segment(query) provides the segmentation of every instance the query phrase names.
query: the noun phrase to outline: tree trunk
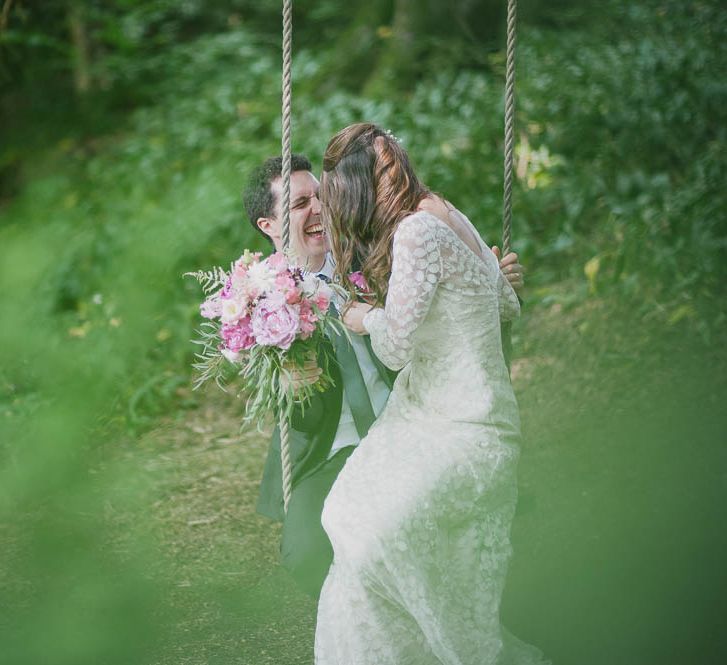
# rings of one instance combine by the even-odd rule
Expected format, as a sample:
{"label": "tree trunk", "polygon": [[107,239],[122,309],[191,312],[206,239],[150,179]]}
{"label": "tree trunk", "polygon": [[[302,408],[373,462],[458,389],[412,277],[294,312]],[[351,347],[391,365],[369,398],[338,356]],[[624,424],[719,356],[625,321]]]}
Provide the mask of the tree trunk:
{"label": "tree trunk", "polygon": [[375,68],[372,68],[364,89],[365,94],[376,97],[393,90],[407,90],[414,84],[419,72],[420,54],[423,49],[423,41],[428,41],[428,35],[422,33],[418,30],[421,15],[426,13],[426,8],[421,5],[429,5],[428,1],[419,3],[418,13],[416,0],[395,0],[393,18],[389,29],[380,31],[385,43]]}
{"label": "tree trunk", "polygon": [[90,54],[88,34],[82,3],[77,0],[71,0],[68,9],[68,19],[72,48],[72,61],[75,92],[79,98],[84,98],[91,89],[92,81],[90,69]]}
{"label": "tree trunk", "polygon": [[4,31],[7,27],[8,23],[8,19],[12,6],[13,0],[4,0],[1,13],[0,11],[0,32]]}

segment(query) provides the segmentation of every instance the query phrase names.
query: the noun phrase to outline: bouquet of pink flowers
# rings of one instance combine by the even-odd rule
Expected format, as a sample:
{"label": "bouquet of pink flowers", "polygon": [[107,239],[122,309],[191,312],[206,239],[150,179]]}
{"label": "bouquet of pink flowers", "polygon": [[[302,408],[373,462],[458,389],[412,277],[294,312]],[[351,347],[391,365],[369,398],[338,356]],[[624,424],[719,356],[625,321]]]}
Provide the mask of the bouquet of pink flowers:
{"label": "bouquet of pink flowers", "polygon": [[324,360],[321,377],[315,384],[302,386],[294,395],[290,373],[293,368],[302,367],[306,360],[316,357],[326,332],[342,334],[342,322],[328,310],[333,294],[332,288],[322,280],[290,264],[284,254],[277,252],[264,259],[260,253],[246,252],[232,264],[229,272],[219,268],[207,272],[185,273],[196,278],[203,287],[206,297],[199,309],[206,320],[198,331],[200,338],[193,341],[203,348],[196,356],[200,360],[192,366],[200,372],[195,382],[195,388],[212,378],[222,387],[228,361],[240,367],[239,374],[243,380],[242,390],[249,395],[245,419],[261,422],[271,410],[289,416],[294,397],[304,402],[316,390],[323,390],[332,382]]}

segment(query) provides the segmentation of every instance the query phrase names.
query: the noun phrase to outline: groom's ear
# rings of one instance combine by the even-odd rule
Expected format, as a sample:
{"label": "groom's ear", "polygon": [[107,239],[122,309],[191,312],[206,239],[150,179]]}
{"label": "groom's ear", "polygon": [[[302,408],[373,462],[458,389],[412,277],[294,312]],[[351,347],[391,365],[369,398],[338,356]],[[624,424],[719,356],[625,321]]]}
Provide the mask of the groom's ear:
{"label": "groom's ear", "polygon": [[256,223],[259,229],[272,240],[274,239],[275,228],[274,219],[267,217],[259,217]]}

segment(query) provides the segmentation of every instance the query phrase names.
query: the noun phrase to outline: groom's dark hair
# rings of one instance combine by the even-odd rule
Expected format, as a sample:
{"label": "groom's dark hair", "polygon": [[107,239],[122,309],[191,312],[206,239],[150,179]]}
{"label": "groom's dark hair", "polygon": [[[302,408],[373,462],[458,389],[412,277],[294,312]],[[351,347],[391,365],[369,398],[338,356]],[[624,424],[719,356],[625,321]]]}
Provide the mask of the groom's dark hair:
{"label": "groom's dark hair", "polygon": [[[272,216],[276,201],[271,189],[271,182],[282,175],[282,157],[276,156],[268,159],[251,173],[242,195],[244,207],[252,227],[271,242],[270,238],[258,227],[257,222],[259,218]],[[311,171],[313,166],[306,156],[294,153],[291,157],[291,173],[298,171]]]}

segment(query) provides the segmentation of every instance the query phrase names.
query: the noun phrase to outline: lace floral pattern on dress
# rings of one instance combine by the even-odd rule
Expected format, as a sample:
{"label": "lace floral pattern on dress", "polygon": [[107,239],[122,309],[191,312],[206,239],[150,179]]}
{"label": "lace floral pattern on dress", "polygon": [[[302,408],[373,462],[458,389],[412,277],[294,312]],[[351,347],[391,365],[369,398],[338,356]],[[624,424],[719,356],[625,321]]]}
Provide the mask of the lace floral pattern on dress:
{"label": "lace floral pattern on dress", "polygon": [[483,243],[481,257],[471,250],[448,225],[429,213],[419,212],[402,221],[394,236],[392,272],[385,309],[372,310],[364,319],[375,353],[389,367],[401,370],[384,411],[346,463],[324,504],[322,522],[334,548],[334,560],[321,592],[315,646],[315,663],[326,665],[545,665],[542,653],[511,636],[500,626],[499,607],[511,551],[509,533],[517,497],[516,473],[519,435],[518,411],[501,350],[500,319],[518,314],[518,301],[491,251]]}

